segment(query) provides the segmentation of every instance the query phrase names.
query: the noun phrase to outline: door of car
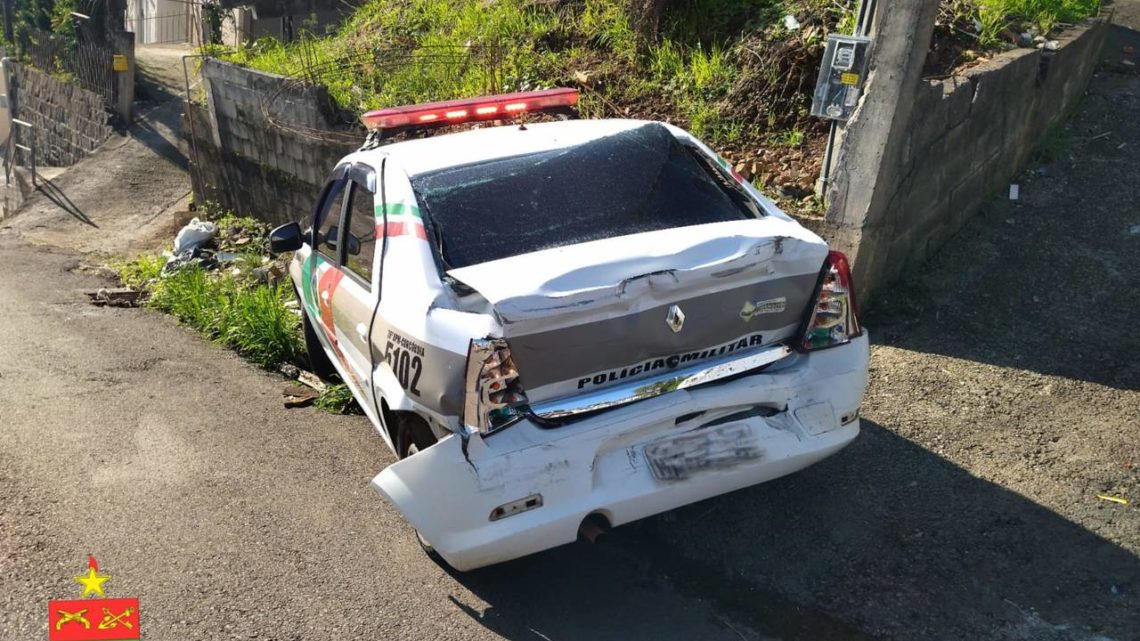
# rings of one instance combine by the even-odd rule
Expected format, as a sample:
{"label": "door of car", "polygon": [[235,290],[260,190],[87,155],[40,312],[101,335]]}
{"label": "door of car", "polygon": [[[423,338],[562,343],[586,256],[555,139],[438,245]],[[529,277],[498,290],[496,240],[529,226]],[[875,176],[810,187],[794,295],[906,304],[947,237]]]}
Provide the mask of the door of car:
{"label": "door of car", "polygon": [[369,338],[372,316],[377,300],[373,278],[378,272],[374,210],[376,183],[375,172],[367,165],[356,163],[336,168],[326,187],[314,226],[312,261],[306,280],[319,321],[316,325],[347,384],[352,386],[371,415],[373,407]]}

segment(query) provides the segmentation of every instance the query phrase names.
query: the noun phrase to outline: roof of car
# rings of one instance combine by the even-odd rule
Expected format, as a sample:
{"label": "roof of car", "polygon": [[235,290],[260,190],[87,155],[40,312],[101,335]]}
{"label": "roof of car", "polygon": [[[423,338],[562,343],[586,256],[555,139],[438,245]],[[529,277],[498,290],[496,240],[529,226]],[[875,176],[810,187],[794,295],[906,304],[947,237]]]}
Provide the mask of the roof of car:
{"label": "roof of car", "polygon": [[622,119],[598,119],[594,120],[572,120],[520,125],[516,124],[477,128],[461,132],[399,142],[361,153],[362,155],[383,154],[396,161],[409,177],[445,168],[464,165],[497,158],[501,158],[573,146],[649,124],[650,121]]}

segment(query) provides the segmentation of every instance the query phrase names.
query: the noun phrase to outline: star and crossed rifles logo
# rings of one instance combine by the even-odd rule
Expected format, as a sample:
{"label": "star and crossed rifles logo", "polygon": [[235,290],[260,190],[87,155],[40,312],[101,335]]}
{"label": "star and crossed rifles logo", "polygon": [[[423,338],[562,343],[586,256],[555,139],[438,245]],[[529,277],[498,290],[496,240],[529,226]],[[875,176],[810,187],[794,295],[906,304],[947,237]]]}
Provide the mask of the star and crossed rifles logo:
{"label": "star and crossed rifles logo", "polygon": [[139,604],[137,598],[118,599],[88,598],[93,596],[106,597],[103,586],[112,576],[100,572],[96,558],[89,556],[87,572],[73,578],[82,586],[82,600],[49,600],[49,641],[125,641],[139,639]]}

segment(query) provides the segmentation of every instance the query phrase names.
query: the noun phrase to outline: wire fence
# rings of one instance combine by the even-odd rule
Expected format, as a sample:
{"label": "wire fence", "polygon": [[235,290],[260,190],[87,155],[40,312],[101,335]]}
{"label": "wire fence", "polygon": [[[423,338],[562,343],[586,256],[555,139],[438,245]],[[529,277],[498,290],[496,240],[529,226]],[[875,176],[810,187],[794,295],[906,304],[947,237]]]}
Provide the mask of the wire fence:
{"label": "wire fence", "polygon": [[115,100],[113,62],[114,50],[110,44],[96,41],[80,42],[71,41],[50,32],[41,32],[28,39],[22,50],[23,57],[35,67],[50,73],[66,75],[80,86],[101,96],[107,107],[113,107]]}

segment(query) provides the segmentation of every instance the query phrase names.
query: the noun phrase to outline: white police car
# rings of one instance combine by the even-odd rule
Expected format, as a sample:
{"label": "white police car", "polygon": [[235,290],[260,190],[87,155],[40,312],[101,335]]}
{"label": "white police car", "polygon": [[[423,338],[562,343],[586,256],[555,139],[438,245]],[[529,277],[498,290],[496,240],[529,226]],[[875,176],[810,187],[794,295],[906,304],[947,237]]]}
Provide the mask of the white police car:
{"label": "white police car", "polygon": [[[576,120],[519,124],[516,116],[542,111],[571,116],[577,92],[556,89],[380,110],[362,117],[373,133],[364,148],[344,158],[330,176],[311,221],[273,230],[275,251],[296,251],[290,272],[302,302],[310,353],[318,373],[340,375],[401,460],[381,472],[372,482],[449,564],[464,571],[574,541],[583,522],[614,526],[793,472],[838,451],[857,436],[868,365],[868,341],[858,322],[848,261],[778,209],[697,139],[669,124],[630,120]],[[437,133],[439,125],[483,124],[459,133]],[[421,137],[387,144],[393,132],[410,132]]]}

